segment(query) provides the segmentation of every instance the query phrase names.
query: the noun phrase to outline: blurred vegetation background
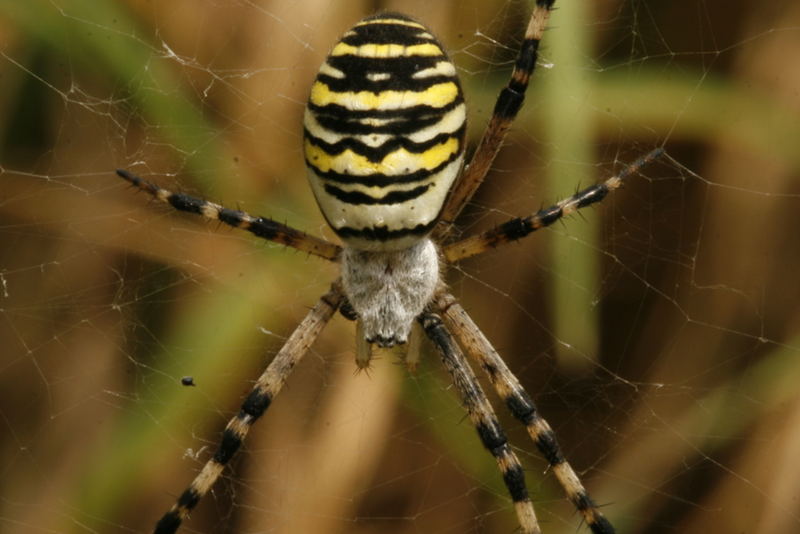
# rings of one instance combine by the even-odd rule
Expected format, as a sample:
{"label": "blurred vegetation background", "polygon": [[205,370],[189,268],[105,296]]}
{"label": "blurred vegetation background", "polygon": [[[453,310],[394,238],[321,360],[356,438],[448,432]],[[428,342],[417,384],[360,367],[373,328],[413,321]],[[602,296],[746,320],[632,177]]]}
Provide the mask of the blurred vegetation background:
{"label": "blurred vegetation background", "polygon": [[[461,71],[470,107],[471,139],[476,139],[508,74],[530,10],[529,1],[280,1],[0,0],[0,507],[3,532],[146,532],[208,459],[222,428],[259,372],[336,273],[334,266],[155,205],[112,175],[120,166],[169,187],[268,216],[333,240],[307,188],[301,153],[301,117],[310,82],[335,39],[359,18],[380,9],[404,10],[435,30]],[[746,2],[558,1],[529,98],[490,177],[459,224],[467,234],[539,208],[609,175],[658,145],[668,154],[597,208],[495,253],[454,266],[447,275],[453,290],[519,376],[558,435],[567,456],[620,532],[791,532],[800,526],[796,503],[800,495],[800,338],[797,331],[800,200],[800,5],[790,0]],[[190,518],[186,532],[514,532],[516,519],[494,463],[480,446],[431,350],[415,376],[398,365],[398,354],[382,353],[369,373],[354,374],[352,324],[336,318],[251,435],[225,478]],[[498,403],[497,411],[528,471],[527,479],[545,533],[575,532],[581,522],[525,434]],[[197,387],[179,385],[188,374]]]}

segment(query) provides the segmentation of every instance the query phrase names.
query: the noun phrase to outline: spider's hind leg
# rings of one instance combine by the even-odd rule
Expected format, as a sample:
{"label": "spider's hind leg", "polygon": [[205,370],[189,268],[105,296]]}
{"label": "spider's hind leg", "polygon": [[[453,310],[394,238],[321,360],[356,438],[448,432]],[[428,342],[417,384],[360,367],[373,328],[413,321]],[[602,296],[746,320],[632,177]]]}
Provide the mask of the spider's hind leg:
{"label": "spider's hind leg", "polygon": [[491,118],[471,159],[461,176],[452,189],[440,215],[441,219],[436,231],[436,237],[441,238],[450,232],[457,217],[483,182],[503,143],[507,132],[522,106],[528,85],[537,63],[539,44],[546,27],[555,0],[536,0],[509,80],[498,96]]}
{"label": "spider's hind leg", "polygon": [[342,250],[340,246],[323,239],[305,233],[266,217],[255,217],[245,212],[228,208],[206,200],[181,193],[174,193],[123,169],[118,169],[115,174],[137,188],[148,193],[156,200],[171,205],[175,210],[196,214],[211,220],[215,220],[235,228],[245,230],[260,238],[270,241],[335,262],[337,261]]}
{"label": "spider's hind leg", "polygon": [[644,167],[664,156],[664,149],[659,147],[651,151],[628,165],[617,174],[600,183],[595,184],[583,189],[551,206],[540,210],[526,217],[513,218],[498,226],[482,233],[459,240],[444,247],[443,252],[448,262],[453,263],[494,249],[504,244],[521,239],[538,230],[551,225],[565,217],[574,214],[580,209],[596,204],[606,198],[608,194],[622,186],[627,178],[640,171]]}

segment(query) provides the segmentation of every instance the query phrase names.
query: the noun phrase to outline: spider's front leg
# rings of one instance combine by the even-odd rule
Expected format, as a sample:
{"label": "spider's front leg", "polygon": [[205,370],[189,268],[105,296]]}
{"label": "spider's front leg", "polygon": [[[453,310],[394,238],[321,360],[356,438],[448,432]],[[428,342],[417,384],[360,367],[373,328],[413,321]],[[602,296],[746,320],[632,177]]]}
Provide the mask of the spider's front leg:
{"label": "spider's front leg", "polygon": [[306,353],[340,305],[343,298],[338,282],[335,282],[329,292],[323,295],[290,336],[284,345],[257,380],[255,385],[243,403],[238,414],[231,419],[226,426],[216,452],[168,512],[160,519],[155,528],[154,534],[173,534],[203,496],[206,495],[221,474],[224,468],[239,448],[252,425],[267,409],[274,398],[279,392],[293,369]]}
{"label": "spider's front leg", "polygon": [[485,372],[494,389],[507,406],[514,417],[524,424],[532,440],[548,462],[559,483],[574,506],[579,511],[594,534],[614,534],[614,528],[601,512],[591,498],[573,469],[564,457],[552,428],[540,415],[533,401],[503,360],[482,332],[452,295],[441,292],[434,300],[433,307],[441,316],[444,323],[467,353]]}
{"label": "spider's front leg", "polygon": [[520,525],[524,534],[540,534],[540,530],[533,506],[527,490],[522,466],[509,444],[492,407],[460,349],[438,315],[425,311],[418,320],[429,339],[435,344],[441,355],[443,363],[450,374],[463,402],[484,446],[495,458],[502,474],[503,480],[513,501]]}

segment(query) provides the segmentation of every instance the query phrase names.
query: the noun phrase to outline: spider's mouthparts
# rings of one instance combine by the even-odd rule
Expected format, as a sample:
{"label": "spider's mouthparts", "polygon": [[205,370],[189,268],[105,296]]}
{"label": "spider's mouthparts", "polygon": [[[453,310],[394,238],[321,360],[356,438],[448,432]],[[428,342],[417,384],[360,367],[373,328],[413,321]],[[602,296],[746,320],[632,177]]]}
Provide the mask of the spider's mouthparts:
{"label": "spider's mouthparts", "polygon": [[407,341],[407,339],[401,339],[394,336],[386,337],[379,335],[374,337],[366,340],[370,343],[375,344],[382,348],[390,348],[399,345],[405,344]]}

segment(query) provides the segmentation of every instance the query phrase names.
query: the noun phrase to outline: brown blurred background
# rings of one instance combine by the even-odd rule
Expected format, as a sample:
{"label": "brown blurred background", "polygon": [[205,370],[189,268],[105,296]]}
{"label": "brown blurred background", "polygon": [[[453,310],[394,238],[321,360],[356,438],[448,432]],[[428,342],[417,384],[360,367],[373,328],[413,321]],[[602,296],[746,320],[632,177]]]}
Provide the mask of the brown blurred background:
{"label": "brown blurred background", "polygon": [[[261,369],[335,274],[335,266],[178,213],[134,192],[112,174],[120,166],[169,187],[273,218],[332,240],[307,188],[301,154],[301,117],[310,81],[336,38],[359,18],[380,9],[403,9],[435,30],[460,68],[468,98],[473,143],[507,75],[531,7],[527,1],[223,1],[0,0],[0,529],[4,532],[144,532],[166,510],[210,455],[220,431]],[[668,153],[600,206],[499,252],[455,266],[448,274],[451,287],[529,389],[588,488],[621,532],[790,532],[800,530],[800,461],[800,337],[797,326],[800,189],[800,5],[790,0],[763,2],[558,1],[530,96],[488,181],[463,218],[461,229],[470,233],[546,205],[610,174],[658,145]],[[410,376],[394,353],[382,352],[369,373],[355,374],[352,324],[337,316],[250,436],[242,452],[186,525],[186,532],[398,533],[515,532],[516,520],[493,460],[483,450],[429,348],[418,374]],[[495,403],[523,463],[544,533],[585,531],[522,429]],[[188,374],[197,387],[179,385]]]}

